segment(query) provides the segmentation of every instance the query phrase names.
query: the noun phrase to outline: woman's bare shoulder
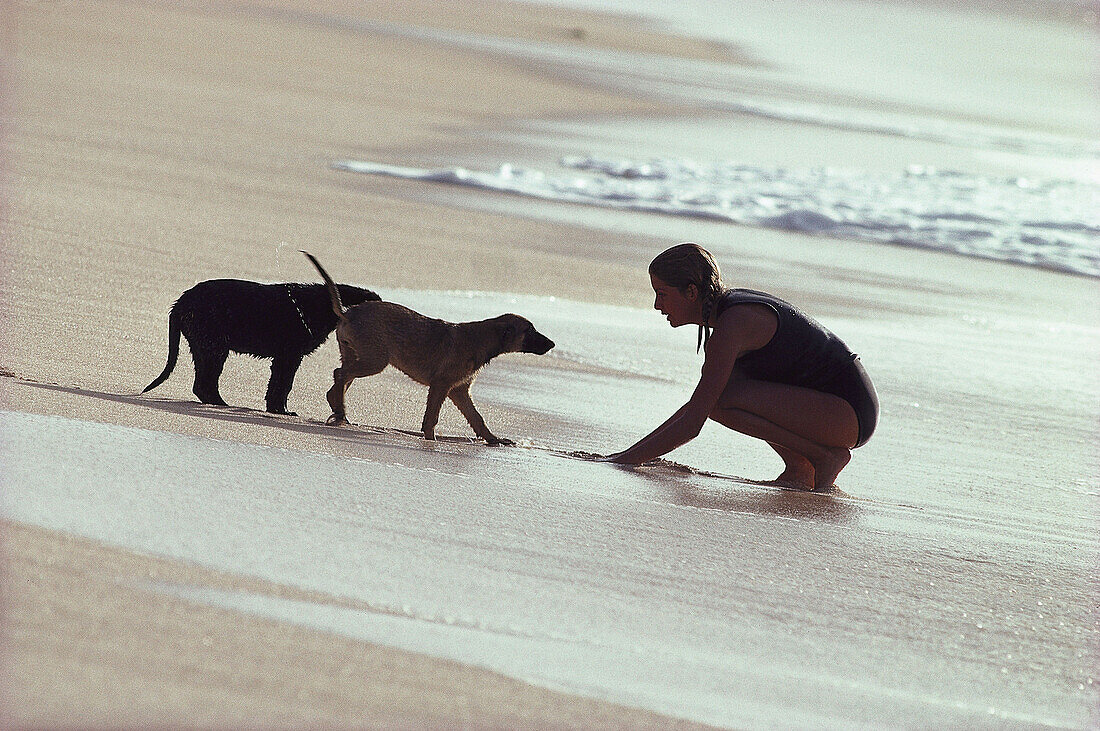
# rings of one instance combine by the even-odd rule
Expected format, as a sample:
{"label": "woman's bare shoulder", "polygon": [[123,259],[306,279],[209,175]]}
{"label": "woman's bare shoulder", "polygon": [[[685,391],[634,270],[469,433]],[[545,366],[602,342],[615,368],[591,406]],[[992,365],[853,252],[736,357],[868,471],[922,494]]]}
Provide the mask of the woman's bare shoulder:
{"label": "woman's bare shoulder", "polygon": [[736,341],[742,350],[753,350],[764,346],[772,339],[778,327],[778,316],[772,308],[764,304],[756,303],[740,303],[731,306],[721,313],[714,327],[712,338],[718,337],[720,341]]}

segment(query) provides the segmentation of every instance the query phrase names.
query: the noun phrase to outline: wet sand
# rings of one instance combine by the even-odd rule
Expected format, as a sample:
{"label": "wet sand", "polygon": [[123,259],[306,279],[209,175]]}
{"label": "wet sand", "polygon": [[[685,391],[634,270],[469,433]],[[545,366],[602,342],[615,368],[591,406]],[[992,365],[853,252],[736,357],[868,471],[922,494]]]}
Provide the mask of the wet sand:
{"label": "wet sand", "polygon": [[[364,445],[289,421],[276,430],[260,411],[267,366],[244,358],[229,360],[222,395],[237,408],[217,412],[193,403],[186,355],[172,379],[146,399],[135,395],[164,365],[166,307],[188,286],[212,276],[276,281],[313,280],[313,272],[296,249],[310,248],[337,277],[363,286],[511,291],[646,308],[644,262],[685,228],[724,241],[726,257],[750,259],[766,238],[773,256],[753,258],[741,274],[832,316],[855,317],[872,310],[929,334],[940,324],[969,316],[992,327],[1027,316],[1043,323],[1087,324],[1097,288],[1088,280],[971,260],[921,271],[925,253],[841,243],[841,257],[823,255],[813,240],[792,235],[655,223],[648,235],[584,225],[585,215],[525,216],[498,206],[453,208],[450,192],[423,192],[414,185],[350,177],[326,167],[331,159],[383,157],[391,161],[473,145],[467,133],[525,119],[667,112],[656,105],[540,74],[536,69],[408,39],[301,21],[307,3],[251,3],[225,12],[205,3],[19,3],[6,161],[8,188],[0,295],[0,408],[198,436],[357,457]],[[340,725],[663,726],[679,721],[539,689],[478,669],[172,599],[134,586],[149,578],[295,597],[298,590],[124,551],[29,526],[6,523],[7,716],[15,725],[205,725],[334,723]],[[646,32],[628,23],[567,11],[504,12],[494,3],[463,4],[469,11],[455,16],[429,3],[379,3],[326,3],[324,10],[347,17],[449,28],[737,61],[734,51]],[[898,478],[893,470],[921,461],[928,447],[908,438],[929,427],[898,403],[894,439],[887,429],[845,473],[870,485]],[[387,373],[356,394],[356,406],[379,424],[406,424],[422,408],[423,391]],[[320,420],[336,350],[331,342],[301,367],[290,404],[307,420]],[[918,384],[942,375],[930,362],[909,382],[900,366],[883,373],[882,386],[898,396],[922,397]],[[522,432],[527,416],[520,408],[496,405],[491,418],[506,432]],[[1041,434],[1041,445],[1080,462],[1081,450],[1062,434]],[[999,359],[1028,350],[1029,331],[1024,327],[993,354]],[[1029,461],[1016,450],[991,444],[991,459]],[[445,409],[441,429],[465,435],[460,416]],[[973,420],[990,419],[988,403],[962,403]],[[996,465],[973,479],[1001,479]],[[1095,455],[1084,455],[1085,469],[1095,471]],[[1080,348],[1062,367],[1076,369]]]}
{"label": "wet sand", "polygon": [[445,727],[449,726],[510,727],[703,728],[638,710],[548,691],[481,669],[352,640],[321,632],[164,597],[140,588],[143,581],[170,582],[339,605],[334,598],[107,547],[97,543],[28,526],[4,523],[5,573],[5,648],[10,668],[5,682],[7,720],[12,726],[106,728],[164,725],[195,727]]}

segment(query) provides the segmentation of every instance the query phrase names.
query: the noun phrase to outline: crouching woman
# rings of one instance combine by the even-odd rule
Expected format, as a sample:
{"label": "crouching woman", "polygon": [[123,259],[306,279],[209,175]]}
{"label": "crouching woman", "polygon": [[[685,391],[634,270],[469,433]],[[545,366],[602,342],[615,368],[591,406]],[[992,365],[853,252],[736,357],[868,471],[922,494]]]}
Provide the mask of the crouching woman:
{"label": "crouching woman", "polygon": [[688,402],[655,430],[627,449],[601,459],[622,464],[640,464],[669,452],[696,437],[708,418],[736,431],[766,441],[782,459],[786,467],[775,483],[810,491],[828,489],[851,458],[851,450],[866,443],[876,428],[879,405],[874,387],[858,358],[836,335],[791,304],[775,296],[749,289],[724,289],[717,263],[708,251],[693,243],[682,243],[663,252],[652,261],[648,270],[655,295],[654,308],[666,316],[671,326],[697,325],[705,356],[700,380]]}

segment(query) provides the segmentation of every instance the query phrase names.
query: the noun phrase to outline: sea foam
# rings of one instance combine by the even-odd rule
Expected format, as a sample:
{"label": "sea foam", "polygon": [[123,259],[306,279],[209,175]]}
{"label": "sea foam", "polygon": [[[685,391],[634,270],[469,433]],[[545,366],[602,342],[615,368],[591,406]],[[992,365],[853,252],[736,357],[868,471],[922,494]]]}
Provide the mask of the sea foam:
{"label": "sea foam", "polygon": [[546,171],[503,163],[494,171],[478,171],[460,167],[428,169],[352,160],[335,161],[334,168],[360,173],[442,183],[544,199],[661,214],[703,218],[751,226],[937,250],[1100,278],[1100,186],[1079,181],[1017,177],[997,178],[916,165],[892,174],[833,168],[798,169],[744,164],[732,161],[700,163],[681,158],[623,159],[588,155],[561,157],[558,170]]}

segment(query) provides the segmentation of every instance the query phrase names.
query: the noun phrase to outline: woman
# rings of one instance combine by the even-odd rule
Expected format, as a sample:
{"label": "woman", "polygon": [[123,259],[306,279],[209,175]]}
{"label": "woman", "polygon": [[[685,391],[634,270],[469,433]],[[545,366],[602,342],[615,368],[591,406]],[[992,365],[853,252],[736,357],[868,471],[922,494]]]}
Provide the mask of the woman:
{"label": "woman", "polygon": [[710,252],[690,242],[667,249],[652,261],[649,271],[655,295],[654,307],[666,316],[671,326],[697,325],[705,354],[701,377],[689,401],[661,426],[629,448],[601,459],[619,464],[639,464],[658,457],[695,438],[708,418],[736,431],[767,441],[786,464],[776,483],[808,490],[829,488],[850,459],[852,450],[869,440],[877,424],[878,406],[876,392],[858,359],[839,338],[797,308],[775,296],[746,289],[723,289],[718,266]]}

